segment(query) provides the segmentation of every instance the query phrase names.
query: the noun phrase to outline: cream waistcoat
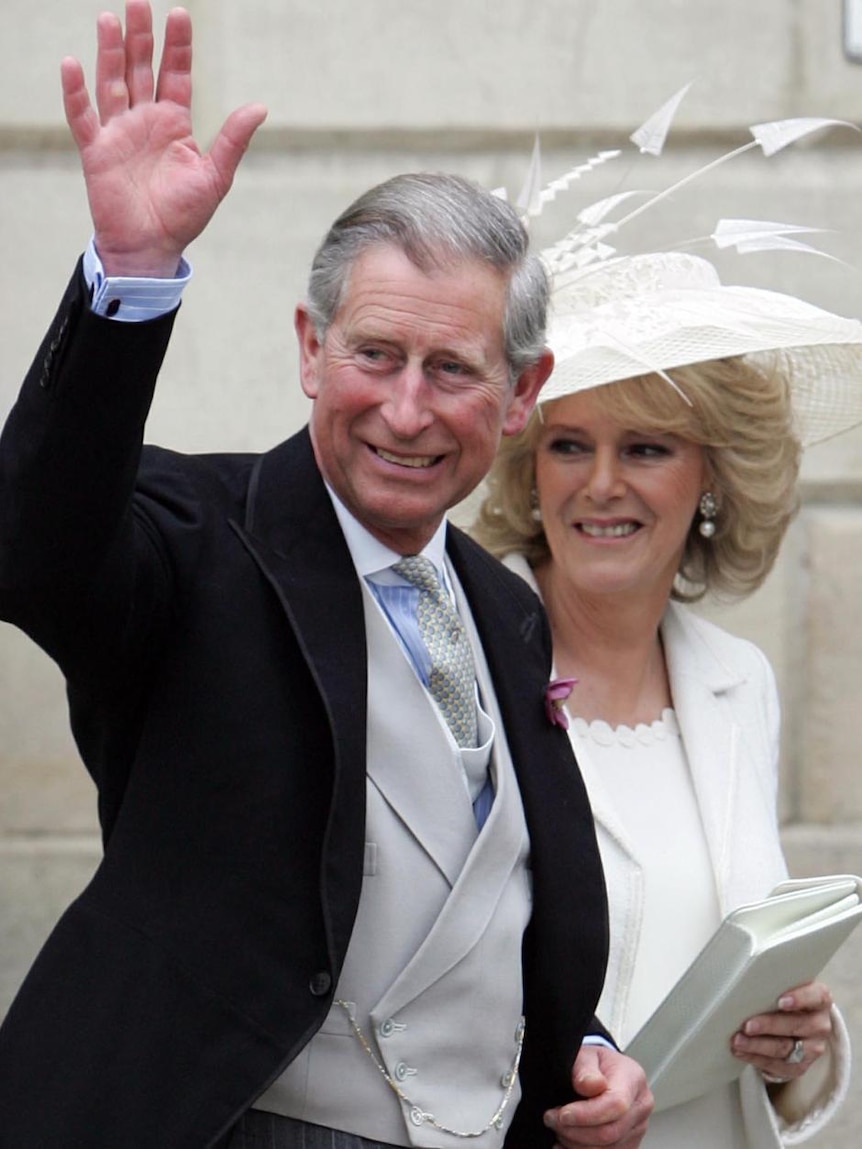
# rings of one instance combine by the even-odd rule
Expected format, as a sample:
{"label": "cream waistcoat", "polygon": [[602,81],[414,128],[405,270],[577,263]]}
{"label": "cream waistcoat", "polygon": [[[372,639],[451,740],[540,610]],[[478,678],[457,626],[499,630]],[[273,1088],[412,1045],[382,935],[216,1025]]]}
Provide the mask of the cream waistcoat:
{"label": "cream waistcoat", "polygon": [[[458,750],[438,710],[414,672],[372,596],[364,590],[369,672],[365,872],[359,909],[335,998],[345,1000],[384,1069],[414,1105],[401,1101],[360,1044],[344,1007],[334,1005],[325,1023],[284,1074],[256,1103],[257,1107],[395,1144],[440,1147],[464,1142],[437,1129],[424,1114],[451,1128],[472,1132],[484,1128],[502,1100],[516,1053],[522,1005],[521,941],[530,913],[528,838],[518,789],[484,655],[458,587],[460,612],[471,636],[483,708],[479,735],[488,741],[495,799],[486,824],[478,836]],[[501,1123],[470,1142],[477,1149],[498,1149],[519,1097],[516,1083]]]}

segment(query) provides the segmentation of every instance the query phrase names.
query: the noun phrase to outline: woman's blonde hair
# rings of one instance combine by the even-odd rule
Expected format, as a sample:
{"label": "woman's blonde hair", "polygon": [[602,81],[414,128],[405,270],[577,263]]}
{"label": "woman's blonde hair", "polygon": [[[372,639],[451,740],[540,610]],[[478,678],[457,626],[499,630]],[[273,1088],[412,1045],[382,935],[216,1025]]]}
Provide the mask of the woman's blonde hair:
{"label": "woman's blonde hair", "polygon": [[[696,601],[708,592],[737,598],[757,590],[771,570],[788,526],[799,506],[796,486],[802,449],[794,427],[787,363],[778,352],[755,362],[744,356],[709,361],[667,371],[685,399],[661,376],[650,374],[597,387],[592,394],[603,413],[633,429],[674,434],[704,447],[710,488],[717,503],[714,535],[708,539],[699,534],[697,514],[691,525],[671,597],[681,601]],[[497,557],[513,551],[523,554],[534,568],[551,556],[536,510],[535,455],[542,415],[536,411],[522,433],[504,439],[488,479],[487,490],[472,534]]]}

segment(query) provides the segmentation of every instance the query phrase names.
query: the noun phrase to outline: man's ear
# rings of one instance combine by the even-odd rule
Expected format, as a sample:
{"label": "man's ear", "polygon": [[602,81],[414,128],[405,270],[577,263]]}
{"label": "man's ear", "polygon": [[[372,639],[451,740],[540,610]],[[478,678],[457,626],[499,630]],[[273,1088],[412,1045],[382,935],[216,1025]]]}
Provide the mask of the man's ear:
{"label": "man's ear", "polygon": [[299,345],[300,359],[300,378],[302,389],[308,398],[316,399],[319,388],[319,380],[322,367],[321,360],[323,352],[323,345],[318,335],[313,321],[305,304],[299,303],[295,309],[294,324]]}
{"label": "man's ear", "polygon": [[515,383],[502,429],[504,435],[514,435],[524,428],[535,405],[541,388],[552,372],[554,364],[553,352],[546,346],[537,360],[522,371]]}

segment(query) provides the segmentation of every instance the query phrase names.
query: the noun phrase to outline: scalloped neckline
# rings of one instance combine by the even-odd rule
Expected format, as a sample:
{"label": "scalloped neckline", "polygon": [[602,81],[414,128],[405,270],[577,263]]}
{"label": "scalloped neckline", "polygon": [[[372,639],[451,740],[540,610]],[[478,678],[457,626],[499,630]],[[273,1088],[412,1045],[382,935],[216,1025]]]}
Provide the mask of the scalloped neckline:
{"label": "scalloped neckline", "polygon": [[672,708],[664,708],[660,717],[651,723],[638,723],[634,727],[624,724],[613,726],[601,719],[595,719],[589,722],[579,717],[571,717],[571,730],[580,737],[588,739],[600,746],[618,745],[628,747],[654,745],[681,734],[675,712]]}

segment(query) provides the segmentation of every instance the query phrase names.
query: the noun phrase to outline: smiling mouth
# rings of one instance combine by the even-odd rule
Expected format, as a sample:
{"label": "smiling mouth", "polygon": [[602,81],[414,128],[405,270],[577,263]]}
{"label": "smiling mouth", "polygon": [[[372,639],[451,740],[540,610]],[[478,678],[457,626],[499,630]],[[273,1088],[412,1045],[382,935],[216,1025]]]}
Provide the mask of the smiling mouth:
{"label": "smiling mouth", "polygon": [[386,462],[410,469],[420,469],[429,467],[435,464],[443,456],[435,455],[397,455],[380,448],[374,448],[376,455]]}
{"label": "smiling mouth", "polygon": [[630,536],[640,529],[638,523],[629,521],[622,523],[603,525],[587,522],[577,524],[577,530],[591,538],[621,538]]}

